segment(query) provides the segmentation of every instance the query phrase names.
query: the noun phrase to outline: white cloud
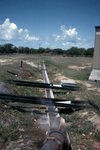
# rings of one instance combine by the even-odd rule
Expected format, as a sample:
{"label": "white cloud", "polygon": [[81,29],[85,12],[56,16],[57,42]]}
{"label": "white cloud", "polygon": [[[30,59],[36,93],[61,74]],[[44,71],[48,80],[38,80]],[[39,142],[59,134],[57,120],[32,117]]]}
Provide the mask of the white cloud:
{"label": "white cloud", "polygon": [[77,31],[76,28],[69,27],[69,29],[65,29],[65,25],[62,25],[60,28],[61,34],[60,35],[56,34],[52,34],[52,39],[54,39],[55,43],[56,43],[63,46],[64,47],[68,47],[69,46],[70,47],[76,45],[81,45],[78,43],[82,42],[82,38],[79,36]]}
{"label": "white cloud", "polygon": [[5,40],[13,40],[11,39],[15,38],[16,35],[14,35],[18,33],[16,32],[17,30],[17,25],[13,23],[10,23],[9,18],[7,18],[1,26],[0,24],[0,39]]}
{"label": "white cloud", "polygon": [[62,45],[67,46],[67,45],[71,45],[73,43],[69,42],[64,42],[66,43],[62,43]]}
{"label": "white cloud", "polygon": [[52,36],[55,38],[55,42],[58,42],[62,40],[60,35],[53,34]]}
{"label": "white cloud", "polygon": [[37,40],[35,41],[39,40],[39,38],[34,36],[29,36],[28,32],[25,38],[25,39],[29,41],[32,41]]}
{"label": "white cloud", "polygon": [[70,27],[67,29],[66,29],[65,25],[62,25],[60,28],[60,32],[59,34],[55,33],[54,33],[50,36],[45,37],[45,39],[42,39],[42,46],[45,47],[49,46],[51,48],[58,48],[67,49],[73,46],[78,47],[82,47],[86,48],[91,47],[92,40],[89,41],[88,39],[83,39],[79,34],[75,27],[74,28]]}
{"label": "white cloud", "polygon": [[69,36],[73,38],[74,37],[78,35],[78,31],[77,33],[76,28],[71,28],[70,26],[70,29],[66,30],[65,29],[65,25],[62,25],[61,28],[62,33],[63,31],[63,35]]}
{"label": "white cloud", "polygon": [[19,28],[19,33],[20,35],[23,31],[22,27],[20,30]]}
{"label": "white cloud", "polygon": [[34,36],[36,35],[31,36],[30,37],[29,32],[26,28],[25,30],[21,28],[22,29],[18,29],[17,25],[15,23],[11,23],[9,18],[7,18],[4,22],[4,23],[0,25],[0,40],[11,41],[18,40],[22,40],[23,42],[30,41],[31,42],[40,40],[39,39],[39,37]]}
{"label": "white cloud", "polygon": [[76,28],[72,28],[70,27],[69,29],[65,29],[65,25],[62,25],[60,29],[62,32],[62,40],[65,40],[66,42],[70,42],[74,43],[80,41],[81,39],[78,35],[78,31],[77,33]]}
{"label": "white cloud", "polygon": [[65,25],[62,25],[59,29],[59,34],[56,33],[54,34],[49,35],[45,37],[41,37],[41,38],[34,35],[30,35],[28,29],[18,28],[18,26],[14,23],[12,21],[11,23],[9,18],[7,18],[1,25],[1,21],[0,23],[0,43],[8,42],[8,41],[12,43],[16,46],[26,46],[38,48],[38,47],[41,43],[41,47],[47,48],[45,47],[54,48],[64,48],[62,49],[68,48],[72,46],[83,47],[91,47],[92,44],[91,44],[93,40],[89,39],[83,39],[80,37],[78,32],[75,27],[73,29],[72,27],[66,28]]}

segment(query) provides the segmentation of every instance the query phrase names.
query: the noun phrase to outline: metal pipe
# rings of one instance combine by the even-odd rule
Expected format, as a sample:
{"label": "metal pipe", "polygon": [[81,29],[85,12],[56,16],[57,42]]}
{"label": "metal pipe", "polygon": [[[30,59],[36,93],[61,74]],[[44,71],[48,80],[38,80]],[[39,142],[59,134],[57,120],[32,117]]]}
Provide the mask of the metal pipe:
{"label": "metal pipe", "polygon": [[[64,121],[65,120],[61,118],[59,114],[58,109],[56,107],[57,103],[53,103],[51,107],[51,105],[47,105],[47,114],[49,118],[50,131],[48,137],[47,135],[47,139],[44,142],[44,144],[41,149],[42,150],[64,150],[64,147],[68,148],[68,145],[70,145],[70,143],[66,136],[67,134],[66,129],[66,125]],[[46,83],[50,83],[49,80],[46,70],[45,64],[44,63],[44,59],[42,60],[43,66],[43,72],[44,82]],[[47,98],[50,98],[54,99],[54,96],[52,90],[48,88],[45,88],[45,93]],[[63,128],[61,124],[62,123],[62,119],[64,123],[63,126],[64,124]]]}
{"label": "metal pipe", "polygon": [[[99,108],[94,102],[89,100],[90,105],[91,103],[90,107],[89,105],[80,105],[80,103],[85,103],[89,101],[82,101],[74,100],[58,99],[48,98],[38,97],[30,96],[18,95],[6,94],[0,93],[0,99],[5,100],[7,102],[11,102],[9,101],[14,102],[18,102],[29,103],[34,104],[47,105],[54,106],[54,105],[59,107],[74,108],[83,108],[81,109],[86,108],[92,108],[99,109]],[[64,102],[68,102],[66,101],[72,101],[70,102],[75,104],[67,104]],[[51,109],[53,108],[51,107],[49,111],[51,110],[52,111],[56,111]]]}
{"label": "metal pipe", "polygon": [[[24,81],[16,80],[7,80],[7,82],[12,83],[16,84],[14,85],[23,86],[33,87],[46,88],[52,89],[56,89],[60,90],[58,89],[65,90],[76,90],[80,88],[78,87],[70,86],[66,86],[66,87],[54,85],[48,82],[48,83],[46,83],[48,81],[45,81],[45,83],[43,83],[33,82]],[[45,77],[47,75],[46,73]],[[45,70],[46,70],[46,69],[45,68]]]}

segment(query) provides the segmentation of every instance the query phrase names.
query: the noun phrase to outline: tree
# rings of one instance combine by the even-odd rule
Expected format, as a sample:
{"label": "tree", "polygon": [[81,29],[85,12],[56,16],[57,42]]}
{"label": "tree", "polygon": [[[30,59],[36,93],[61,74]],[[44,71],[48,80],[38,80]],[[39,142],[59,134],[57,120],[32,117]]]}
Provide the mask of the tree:
{"label": "tree", "polygon": [[89,48],[85,51],[84,55],[87,56],[88,56],[92,57],[94,53],[94,48]]}
{"label": "tree", "polygon": [[50,53],[51,51],[51,49],[50,48],[46,48],[45,51],[45,53]]}
{"label": "tree", "polygon": [[7,53],[13,53],[13,44],[7,43],[8,44],[4,44],[4,51]]}
{"label": "tree", "polygon": [[72,56],[83,56],[85,51],[85,50],[86,49],[82,48],[73,47],[71,48],[67,50],[66,49],[66,54]]}
{"label": "tree", "polygon": [[38,53],[38,50],[33,48],[30,49],[30,50],[32,54]]}
{"label": "tree", "polygon": [[18,53],[18,48],[17,47],[13,47],[13,53]]}
{"label": "tree", "polygon": [[5,51],[4,50],[4,46],[0,45],[0,53],[4,53]]}
{"label": "tree", "polygon": [[24,53],[24,47],[20,46],[19,48],[18,46],[18,53]]}
{"label": "tree", "polygon": [[59,48],[53,50],[54,52],[55,53],[59,55],[59,54],[63,54],[63,50]]}
{"label": "tree", "polygon": [[29,47],[25,47],[24,49],[24,53],[30,53],[30,48]]}
{"label": "tree", "polygon": [[45,51],[45,49],[41,47],[38,49],[38,53],[44,53]]}

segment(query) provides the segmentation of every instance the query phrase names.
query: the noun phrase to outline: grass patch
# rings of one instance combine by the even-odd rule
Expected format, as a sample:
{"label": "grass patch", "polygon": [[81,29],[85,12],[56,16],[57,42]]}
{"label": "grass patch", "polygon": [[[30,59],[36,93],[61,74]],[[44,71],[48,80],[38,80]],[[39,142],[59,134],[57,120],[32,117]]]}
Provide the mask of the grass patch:
{"label": "grass patch", "polygon": [[11,126],[3,128],[4,127],[0,127],[0,136],[3,140],[4,144],[6,141],[16,140],[19,136],[19,131],[17,127],[18,127],[18,123],[15,123],[11,125]]}
{"label": "grass patch", "polygon": [[[91,71],[92,62],[92,58],[78,57],[74,58],[74,57],[51,56],[44,56],[45,63],[50,82],[55,83],[60,83],[61,77],[69,78],[74,80],[78,80],[80,82],[76,84],[81,87],[78,91],[66,91],[65,95],[64,93],[54,94],[55,98],[77,99],[84,100],[90,99],[94,101],[96,104],[100,106],[100,93],[98,89],[100,88],[100,83],[96,82],[88,81],[89,76]],[[97,131],[95,126],[90,122],[86,116],[81,116],[81,114],[85,113],[83,109],[80,111],[75,112],[72,114],[67,116],[63,114],[60,115],[65,119],[66,123],[67,130],[69,134],[71,141],[73,149],[76,150],[80,149],[83,150],[92,150],[96,149],[93,144],[93,141],[98,141],[99,143],[99,131]],[[38,65],[41,65],[41,57],[38,55],[15,55],[11,56],[2,56],[2,59],[7,59],[7,61],[12,60],[13,64],[1,64],[0,69],[1,70],[0,75],[0,80],[3,81],[6,79],[10,79],[32,81],[36,82],[39,79],[43,79],[40,68],[35,68],[27,64],[23,63],[23,67],[24,68],[20,69],[20,61],[23,60],[27,61],[32,62]],[[1,136],[4,141],[16,140],[19,136],[20,133],[19,128],[20,128],[24,129],[26,134],[26,129],[28,132],[28,129],[32,127],[34,128],[34,120],[38,120],[41,116],[36,113],[33,112],[34,108],[34,106],[35,105],[29,104],[19,104],[19,106],[24,108],[24,106],[27,107],[33,107],[33,108],[28,108],[31,110],[28,113],[22,112],[16,109],[12,109],[11,107],[4,107],[2,103],[1,105],[0,112],[0,116],[2,116],[15,119],[14,120],[14,122],[11,122],[8,127],[1,127],[0,130],[0,138]],[[20,94],[30,96],[44,96],[44,89],[30,87],[14,86],[19,92]],[[29,72],[24,72],[25,74],[21,74],[17,77],[7,73],[7,70],[10,71],[19,73],[22,69],[23,71],[27,70],[33,74],[29,76],[24,75]],[[73,69],[68,66],[75,66],[80,67],[80,69]],[[91,84],[91,87],[89,87],[84,83]],[[93,111],[99,115],[100,115],[98,111],[94,110]],[[57,76],[58,73],[58,80],[54,80]],[[81,67],[85,67],[86,68],[82,69],[81,70]],[[14,136],[16,137],[14,140]],[[34,150],[35,148],[33,144]],[[32,117],[31,115],[32,112]],[[38,136],[38,131],[37,134]]]}
{"label": "grass patch", "polygon": [[75,80],[88,81],[90,73],[91,72],[85,73],[87,72],[84,73],[80,72],[80,73],[73,75],[73,77]]}
{"label": "grass patch", "polygon": [[[95,137],[96,141],[97,140],[99,136],[96,131],[96,134],[95,131],[95,126],[93,126],[93,124],[89,121],[88,121],[86,117],[81,117],[80,113],[83,112],[84,111],[79,112],[75,112],[71,115],[68,115],[67,118],[65,114],[65,117],[63,113],[63,117],[66,121],[66,126],[68,133],[69,134],[72,145],[72,146],[74,149],[75,150],[79,149],[77,148],[84,149],[84,145],[86,149],[87,146],[87,149],[92,149],[92,150],[94,149],[92,143],[91,144],[91,139],[95,138],[94,137],[94,132],[96,136]],[[97,139],[96,137],[97,135]],[[88,144],[89,142],[89,146]]]}
{"label": "grass patch", "polygon": [[94,134],[94,138],[99,142],[100,142],[100,131],[98,129]]}

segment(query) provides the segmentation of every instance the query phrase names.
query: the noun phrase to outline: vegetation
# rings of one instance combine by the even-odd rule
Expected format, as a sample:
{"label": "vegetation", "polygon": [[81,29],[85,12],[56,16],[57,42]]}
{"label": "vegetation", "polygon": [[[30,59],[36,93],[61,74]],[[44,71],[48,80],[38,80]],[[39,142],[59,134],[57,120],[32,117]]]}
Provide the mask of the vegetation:
{"label": "vegetation", "polygon": [[[0,149],[8,150],[19,149],[19,150],[26,149],[32,149],[39,150],[45,139],[45,132],[40,129],[37,125],[37,120],[42,117],[45,113],[45,107],[40,105],[20,103],[5,103],[1,101],[0,102]],[[50,82],[52,83],[59,84],[62,79],[71,79],[75,80],[77,84],[80,88],[78,91],[62,91],[54,90],[54,98],[60,98],[80,100],[89,100],[87,99],[93,100],[100,107],[100,83],[96,82],[88,81],[89,76],[92,69],[92,63],[93,59],[88,57],[63,57],[62,55],[50,56],[44,55],[44,58]],[[66,113],[70,110],[64,108],[61,112],[61,116],[65,119],[66,123],[66,127],[71,141],[72,147],[75,150],[100,150],[100,132],[99,123],[100,112],[94,109],[90,109],[78,110],[73,109],[73,113]],[[41,73],[42,68],[41,65],[41,55],[28,54],[18,54],[16,55],[4,55],[0,56],[1,57],[0,74],[0,81],[4,82],[6,78],[7,79],[22,80],[38,82],[43,82],[43,77]],[[45,91],[41,88],[27,87],[11,85],[9,83],[8,87],[11,93],[12,94],[16,94],[32,96],[40,96],[45,97]],[[7,71],[15,72],[18,76],[11,75]],[[20,61],[23,60],[23,68],[20,68]],[[36,67],[32,66],[32,63],[38,66]],[[30,64],[25,63],[30,61]],[[48,48],[47,52],[50,50]]]}
{"label": "vegetation", "polygon": [[0,45],[0,51],[1,55],[3,52],[3,54],[10,53],[24,53],[33,54],[44,53],[49,54],[47,53],[52,54],[60,55],[75,56],[87,56],[91,57],[93,56],[94,48],[88,48],[87,50],[83,48],[72,47],[72,48],[65,50],[63,50],[59,48],[55,49],[45,48],[39,47],[41,48],[37,49],[26,47],[16,47],[12,44],[8,43],[9,44]]}

